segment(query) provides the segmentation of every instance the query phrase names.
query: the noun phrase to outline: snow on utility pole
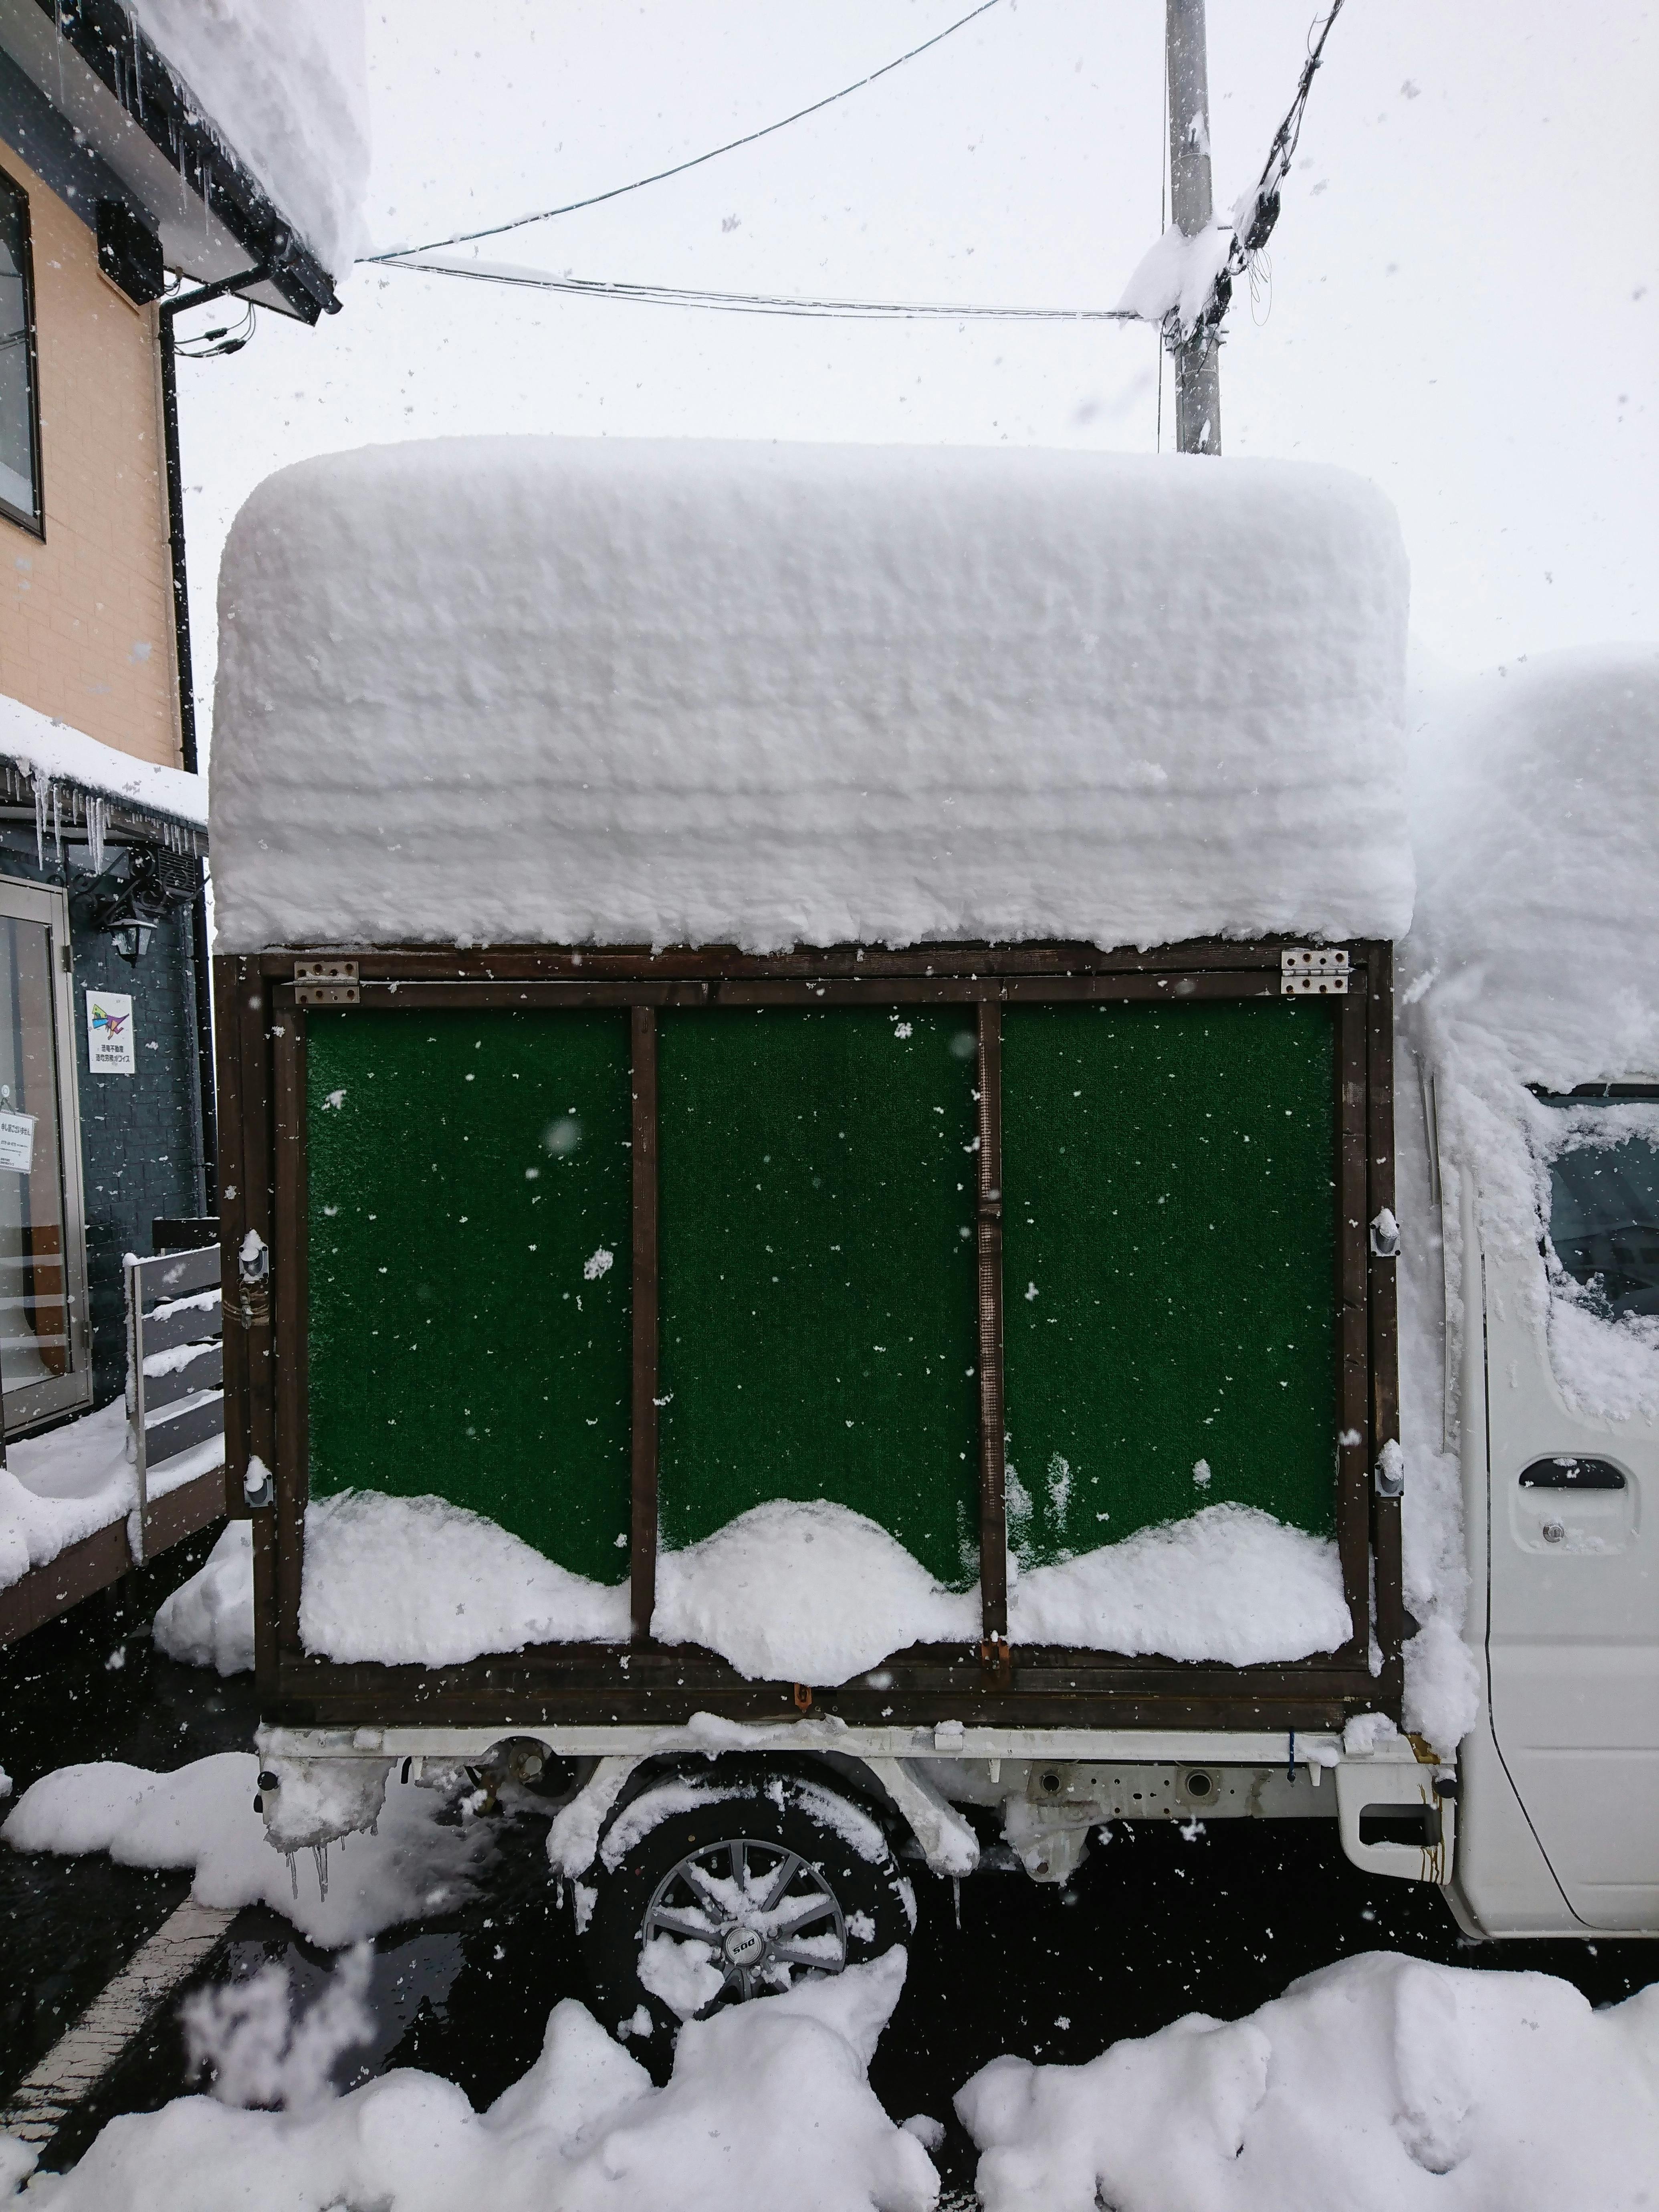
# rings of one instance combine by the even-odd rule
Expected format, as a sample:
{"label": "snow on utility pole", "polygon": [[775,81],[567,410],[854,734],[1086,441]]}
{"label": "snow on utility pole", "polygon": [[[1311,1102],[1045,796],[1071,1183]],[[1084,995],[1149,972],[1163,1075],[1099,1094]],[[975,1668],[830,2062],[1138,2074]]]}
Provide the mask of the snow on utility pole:
{"label": "snow on utility pole", "polygon": [[[1166,42],[1171,208],[1175,222],[1185,237],[1192,238],[1208,227],[1212,216],[1205,0],[1166,0]],[[1221,449],[1218,372],[1218,332],[1214,326],[1201,326],[1190,337],[1178,340],[1173,348],[1176,382],[1177,451],[1219,454]]]}

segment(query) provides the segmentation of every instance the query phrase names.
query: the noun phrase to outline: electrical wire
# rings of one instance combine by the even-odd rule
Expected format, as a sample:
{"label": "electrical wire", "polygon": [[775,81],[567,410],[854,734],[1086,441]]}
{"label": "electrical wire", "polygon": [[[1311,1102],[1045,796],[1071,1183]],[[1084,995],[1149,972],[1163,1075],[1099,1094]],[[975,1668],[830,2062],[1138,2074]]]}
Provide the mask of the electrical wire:
{"label": "electrical wire", "polygon": [[178,342],[174,348],[179,357],[194,360],[209,360],[224,357],[240,350],[251,341],[257,325],[257,310],[253,302],[234,294],[230,297],[246,310],[242,321],[234,327],[228,325],[203,331],[186,342]]}
{"label": "electrical wire", "polygon": [[390,268],[589,298],[722,312],[871,321],[945,319],[1015,322],[1132,323],[1144,319],[1126,309],[1060,308],[933,302],[841,300],[754,293],[724,292],[612,282],[476,265],[401,259],[386,264]]}
{"label": "electrical wire", "polygon": [[362,262],[392,264],[411,254],[424,253],[497,235],[598,205],[685,173],[732,151],[751,144],[818,112],[889,74],[927,52],[1000,3],[1000,0],[982,0],[969,13],[916,46],[852,83],[779,120],[665,169],[576,201],[492,225],[400,249],[361,257]]}
{"label": "electrical wire", "polygon": [[1278,129],[1249,200],[1249,214],[1236,223],[1236,240],[1224,272],[1231,277],[1242,272],[1264,247],[1279,214],[1279,188],[1290,168],[1297,147],[1315,76],[1322,64],[1326,43],[1345,0],[1334,0],[1323,19],[1317,19],[1309,33],[1308,58],[1302,70],[1292,102]]}
{"label": "electrical wire", "polygon": [[[637,284],[542,273],[481,263],[471,265],[416,258],[575,211],[677,175],[814,113],[914,58],[1000,3],[984,0],[969,15],[871,75],[781,121],[678,165],[581,201],[417,246],[365,257],[371,264],[572,296],[714,312],[871,321],[943,319],[1013,322],[1132,323],[1145,319],[1124,309],[1033,307],[933,302],[846,300]],[[1230,301],[1233,278],[1249,270],[1254,301],[1257,295],[1255,266],[1279,212],[1279,188],[1296,151],[1316,72],[1344,0],[1335,0],[1310,30],[1308,53],[1291,106],[1278,128],[1245,216],[1243,201],[1232,246],[1195,325],[1219,323]],[[1160,448],[1163,372],[1160,357],[1158,432]],[[1160,223],[1167,185],[1161,177]]]}

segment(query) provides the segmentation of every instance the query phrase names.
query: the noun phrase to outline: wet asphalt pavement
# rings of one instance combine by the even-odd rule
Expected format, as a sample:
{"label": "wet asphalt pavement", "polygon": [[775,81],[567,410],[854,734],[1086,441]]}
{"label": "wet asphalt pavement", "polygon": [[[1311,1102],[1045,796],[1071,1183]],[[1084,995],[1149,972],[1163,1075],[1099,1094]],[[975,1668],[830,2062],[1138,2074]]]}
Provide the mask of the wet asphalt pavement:
{"label": "wet asphalt pavement", "polygon": [[[1432,1890],[1361,1874],[1342,1859],[1333,1822],[1216,1821],[1190,1838],[1175,1826],[1119,1826],[1064,1890],[1036,1886],[1018,1873],[982,1873],[959,1887],[918,1874],[921,1917],[903,1998],[872,2066],[871,2082],[895,2119],[925,2111],[951,2124],[939,2163],[948,2187],[969,2187],[975,2154],[951,2114],[951,2094],[981,2065],[1006,2050],[1036,2059],[1081,2062],[1121,2037],[1143,2035],[1194,2009],[1227,2018],[1251,2011],[1301,1974],[1352,1953],[1383,1948],[1470,1967],[1544,1970],[1571,1980],[1596,2004],[1615,2001],[1659,1976],[1659,1950],[1639,1942],[1468,1944]],[[343,2087],[395,2067],[416,2066],[453,2080],[480,2106],[522,2074],[538,2054],[548,2009],[562,1996],[586,1994],[567,1914],[557,1908],[543,1848],[545,1819],[502,1817],[486,1887],[463,1911],[380,1937],[369,1994],[377,2039],[345,2055],[337,2077]],[[225,1681],[159,1657],[148,1641],[148,1621],[160,1599],[204,1557],[211,1534],[157,1561],[119,1603],[99,1598],[0,1654],[0,1759],[20,1790],[46,1771],[77,1760],[112,1757],[163,1770],[219,1750],[249,1748],[256,1715],[249,1678]],[[188,1875],[115,1868],[104,1859],[27,1858],[0,1848],[0,2097],[3,2097],[188,1893]],[[54,2142],[42,2165],[65,2167],[116,2113],[155,2108],[186,2087],[179,2003],[199,1982],[238,1979],[272,1959],[285,1961],[301,1996],[321,1985],[331,1960],[260,1908],[240,1914],[206,1972],[164,2007]]]}

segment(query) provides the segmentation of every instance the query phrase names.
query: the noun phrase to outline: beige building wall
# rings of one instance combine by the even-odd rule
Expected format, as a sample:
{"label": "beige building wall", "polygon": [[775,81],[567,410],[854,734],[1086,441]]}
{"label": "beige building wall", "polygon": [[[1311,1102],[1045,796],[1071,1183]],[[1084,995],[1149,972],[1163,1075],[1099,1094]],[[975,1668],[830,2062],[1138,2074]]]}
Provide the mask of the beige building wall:
{"label": "beige building wall", "polygon": [[38,349],[45,542],[0,514],[0,690],[115,748],[154,763],[179,764],[155,309],[134,309],[99,273],[94,236],[3,142],[0,165],[29,196]]}

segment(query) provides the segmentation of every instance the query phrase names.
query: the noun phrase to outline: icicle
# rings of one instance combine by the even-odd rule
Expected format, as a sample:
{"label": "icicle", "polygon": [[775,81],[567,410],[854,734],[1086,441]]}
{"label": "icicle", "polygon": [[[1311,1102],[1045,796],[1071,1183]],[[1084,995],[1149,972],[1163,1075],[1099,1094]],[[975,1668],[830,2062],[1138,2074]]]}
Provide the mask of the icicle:
{"label": "icicle", "polygon": [[60,796],[59,787],[54,783],[52,787],[52,824],[57,858],[59,866],[63,867],[64,859]]}
{"label": "icicle", "polygon": [[958,1933],[961,1929],[961,1884],[959,1876],[952,1876],[952,1883],[955,1919],[955,1924]]}
{"label": "icicle", "polygon": [[38,768],[32,771],[37,842],[37,863],[44,871],[44,845],[48,795],[54,788],[49,778]]}
{"label": "icicle", "polygon": [[297,1901],[298,1893],[297,1856],[292,1850],[284,1854],[290,1877],[292,1893],[294,1899]]}
{"label": "icicle", "polygon": [[102,796],[89,793],[85,795],[85,820],[94,873],[101,873],[104,866],[105,836],[109,804]]}
{"label": "icicle", "polygon": [[312,1853],[318,1876],[320,1903],[326,1900],[328,1881],[328,1844],[325,1843],[312,1846]]}

